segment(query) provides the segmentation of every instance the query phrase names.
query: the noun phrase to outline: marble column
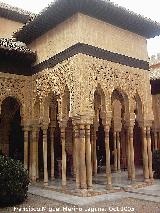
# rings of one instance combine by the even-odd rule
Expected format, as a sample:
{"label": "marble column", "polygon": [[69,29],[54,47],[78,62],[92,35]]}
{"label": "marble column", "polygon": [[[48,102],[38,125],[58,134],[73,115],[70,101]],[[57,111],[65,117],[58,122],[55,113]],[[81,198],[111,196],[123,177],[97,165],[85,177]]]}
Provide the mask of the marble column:
{"label": "marble column", "polygon": [[48,125],[44,126],[42,126],[43,136],[43,158],[44,172],[44,185],[46,185],[47,187],[48,183],[48,174],[47,159],[47,133]]}
{"label": "marble column", "polygon": [[117,141],[116,134],[115,130],[113,135],[114,139],[114,170],[116,173],[117,169]]}
{"label": "marble column", "polygon": [[61,127],[61,136],[62,150],[62,188],[65,188],[66,186],[66,157],[65,142],[65,127]]}
{"label": "marble column", "polygon": [[91,126],[91,137],[90,135],[91,139],[91,157],[92,169],[92,173],[93,175],[94,161],[94,135],[93,126]]}
{"label": "marble column", "polygon": [[147,138],[148,152],[148,159],[149,173],[149,178],[152,179],[153,179],[152,163],[152,157],[151,142],[151,133],[150,135],[151,131],[150,127],[148,127],[146,128],[147,132]]}
{"label": "marble column", "polygon": [[118,132],[116,133],[117,143],[117,169],[119,173],[121,171],[120,158],[120,132]]}
{"label": "marble column", "polygon": [[31,144],[32,148],[31,147],[32,153],[32,181],[36,181],[37,177],[37,134],[38,128],[37,126],[33,126],[32,131],[32,140]]}
{"label": "marble column", "polygon": [[80,152],[79,135],[79,129],[78,125],[74,125],[74,134],[75,148],[76,164],[76,186],[78,190],[80,187],[80,160],[79,156]]}
{"label": "marble column", "polygon": [[[75,137],[74,137],[74,133],[73,133],[73,137],[72,138],[73,138],[73,146],[72,146],[72,149],[73,149],[73,177],[76,177],[76,143],[75,143]],[[74,132],[74,131],[73,131]]]}
{"label": "marble column", "polygon": [[39,179],[39,159],[38,146],[39,132],[39,128],[37,129],[36,140],[36,179]]}
{"label": "marble column", "polygon": [[145,181],[148,181],[149,177],[149,173],[148,160],[148,153],[147,149],[148,145],[147,144],[146,131],[146,127],[144,127],[143,132],[143,162],[144,176]]}
{"label": "marble column", "polygon": [[94,129],[93,132],[94,130],[93,135],[93,173],[95,177],[97,174],[97,153],[96,146],[97,140],[96,142],[97,138],[97,134],[96,136],[97,133],[95,127]]}
{"label": "marble column", "polygon": [[157,150],[158,148],[158,135],[156,131],[154,131],[154,150]]}
{"label": "marble column", "polygon": [[24,132],[24,168],[28,170],[28,150],[29,136],[29,127],[24,126],[23,130]]}
{"label": "marble column", "polygon": [[29,157],[29,177],[32,178],[32,131],[31,133],[31,137],[30,144]]}
{"label": "marble column", "polygon": [[105,141],[106,157],[106,170],[107,184],[107,188],[110,189],[111,189],[112,185],[111,173],[110,160],[110,153],[109,138],[109,128],[110,130],[109,126],[105,126]]}
{"label": "marble column", "polygon": [[129,129],[129,133],[130,147],[130,158],[131,172],[131,180],[134,181],[135,179],[135,169],[134,156],[134,152],[133,137],[133,126],[130,126]]}
{"label": "marble column", "polygon": [[85,189],[87,188],[86,179],[86,166],[85,153],[86,155],[85,148],[85,126],[84,124],[80,124],[80,187],[81,189]]}
{"label": "marble column", "polygon": [[87,188],[92,188],[92,171],[91,156],[91,147],[90,132],[90,125],[86,125],[86,143],[85,141],[86,145],[86,168],[87,184]]}
{"label": "marble column", "polygon": [[130,142],[129,133],[129,129],[127,129],[126,137],[127,139],[127,163],[128,175],[128,179],[131,180],[131,157]]}
{"label": "marble column", "polygon": [[54,180],[54,164],[55,162],[54,159],[55,161],[54,156],[54,138],[55,128],[56,127],[52,126],[50,128],[50,133],[51,147],[51,180]]}

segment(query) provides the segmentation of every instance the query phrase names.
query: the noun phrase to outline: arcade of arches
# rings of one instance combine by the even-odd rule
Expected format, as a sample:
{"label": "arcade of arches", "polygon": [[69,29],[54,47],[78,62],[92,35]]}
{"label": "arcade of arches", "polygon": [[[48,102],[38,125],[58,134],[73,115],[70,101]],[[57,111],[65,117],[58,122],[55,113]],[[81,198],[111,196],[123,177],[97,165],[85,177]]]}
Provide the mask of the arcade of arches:
{"label": "arcade of arches", "polygon": [[[3,153],[12,157],[20,160],[24,163],[24,167],[29,170],[30,176],[33,182],[39,179],[43,179],[45,185],[48,185],[48,181],[57,178],[62,178],[62,187],[67,186],[67,178],[71,177],[75,177],[77,188],[83,189],[92,187],[92,177],[103,171],[106,173],[107,187],[111,189],[112,183],[112,172],[119,172],[122,170],[128,170],[128,178],[132,181],[136,180],[136,172],[139,167],[143,168],[144,181],[148,181],[153,179],[152,166],[152,152],[155,148],[151,143],[151,135],[152,119],[146,120],[146,111],[151,108],[146,109],[144,104],[145,100],[143,95],[142,97],[137,88],[135,92],[131,97],[122,87],[115,84],[113,89],[112,85],[104,87],[104,82],[98,80],[98,83],[91,85],[87,88],[85,85],[85,80],[81,79],[84,85],[81,88],[81,96],[78,95],[75,84],[68,84],[60,88],[56,89],[57,84],[52,83],[52,77],[48,77],[46,85],[43,84],[46,80],[41,73],[32,77],[33,85],[37,83],[35,92],[28,86],[26,95],[25,91],[25,87],[21,90],[21,94],[14,91],[16,86],[5,95],[1,102],[1,141],[0,146]],[[44,94],[44,86],[50,87],[45,96]],[[78,103],[81,104],[79,113],[74,113],[78,107]],[[29,81],[26,76],[25,85],[29,85]],[[53,73],[45,71],[45,75],[49,75]],[[59,75],[56,80],[61,84]],[[88,94],[88,96],[83,95],[84,90]],[[148,90],[144,90],[144,94],[147,94]],[[89,96],[90,103],[86,101]],[[31,101],[29,94],[32,94]],[[93,79],[85,78],[91,81]],[[78,73],[74,72],[75,76]],[[150,101],[148,105],[151,106]]]}

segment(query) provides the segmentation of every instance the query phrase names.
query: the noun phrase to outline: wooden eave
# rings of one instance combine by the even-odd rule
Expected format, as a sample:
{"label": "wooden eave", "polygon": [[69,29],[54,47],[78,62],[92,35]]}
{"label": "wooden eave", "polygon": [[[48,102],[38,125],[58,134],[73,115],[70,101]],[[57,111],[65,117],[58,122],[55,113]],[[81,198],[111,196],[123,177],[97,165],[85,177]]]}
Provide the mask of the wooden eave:
{"label": "wooden eave", "polygon": [[82,13],[95,18],[132,32],[147,38],[151,38],[160,35],[160,24],[149,19],[136,14],[136,13],[130,11],[111,2],[106,0],[56,0],[46,8],[32,21],[28,23],[14,35],[17,39],[26,43],[30,43],[37,38],[49,30],[73,15],[78,12]]}
{"label": "wooden eave", "polygon": [[27,21],[36,16],[36,15],[32,13],[13,6],[0,2],[0,17],[1,17],[11,20],[18,22],[23,23],[25,24]]}

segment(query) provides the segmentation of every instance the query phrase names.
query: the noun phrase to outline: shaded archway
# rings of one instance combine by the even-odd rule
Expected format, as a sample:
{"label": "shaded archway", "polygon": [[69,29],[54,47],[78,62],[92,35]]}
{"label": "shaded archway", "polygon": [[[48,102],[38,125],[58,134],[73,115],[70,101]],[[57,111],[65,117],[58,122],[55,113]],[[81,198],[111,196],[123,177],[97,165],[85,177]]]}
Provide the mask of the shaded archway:
{"label": "shaded archway", "polygon": [[1,124],[0,122],[1,135],[2,153],[15,159],[20,160],[23,162],[24,154],[24,148],[23,133],[21,125],[21,121],[20,108],[21,106],[19,102],[16,98],[12,97],[8,97],[4,100],[3,101],[1,107]]}
{"label": "shaded archway", "polygon": [[93,173],[95,175],[100,172],[105,171],[103,168],[106,164],[106,157],[105,144],[105,140],[104,121],[104,116],[102,116],[106,113],[105,106],[105,95],[99,83],[94,93],[94,107],[95,113],[94,122],[92,130],[93,134],[92,155],[92,159]]}
{"label": "shaded archway", "polygon": [[142,150],[143,146],[142,139],[143,141],[142,126],[143,116],[142,107],[142,103],[140,98],[138,94],[136,94],[135,97],[135,111],[134,109],[135,117],[135,123],[134,127],[133,132],[134,151],[135,155],[134,160],[136,169],[137,168],[142,167],[143,163]]}
{"label": "shaded archway", "polygon": [[112,94],[111,98],[112,106],[112,122],[110,143],[111,151],[112,155],[111,156],[112,167],[115,172],[117,171],[121,171],[122,168],[124,170],[127,169],[127,145],[128,140],[127,135],[128,130],[127,121],[129,118],[129,107],[128,98],[126,94],[122,91],[118,89],[115,89]]}

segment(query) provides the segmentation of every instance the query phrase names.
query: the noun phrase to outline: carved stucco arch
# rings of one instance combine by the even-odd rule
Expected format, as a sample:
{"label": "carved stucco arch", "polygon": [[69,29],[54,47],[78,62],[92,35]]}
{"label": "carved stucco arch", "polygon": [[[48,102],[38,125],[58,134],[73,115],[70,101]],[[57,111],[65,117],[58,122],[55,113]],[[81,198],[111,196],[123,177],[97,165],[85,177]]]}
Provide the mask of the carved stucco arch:
{"label": "carved stucco arch", "polygon": [[[39,115],[39,122],[42,124],[48,124],[50,122],[49,113],[49,109],[51,102],[51,101],[54,96],[57,100],[58,106],[58,118],[59,122],[63,121],[64,119],[68,119],[69,117],[69,111],[66,112],[65,107],[66,103],[67,104],[67,108],[70,107],[70,98],[69,96],[69,100],[67,100],[65,99],[65,95],[66,89],[65,89],[66,87],[69,94],[70,95],[70,92],[67,85],[64,86],[63,92],[62,90],[60,94],[59,90],[58,92],[54,91],[56,90],[48,92],[48,95],[44,97],[42,98],[44,99],[39,99],[40,108]],[[69,101],[69,104],[68,102]]]}
{"label": "carved stucco arch", "polygon": [[25,105],[23,100],[21,96],[17,94],[13,93],[15,92],[9,92],[11,93],[7,93],[2,96],[1,95],[0,104],[0,111],[1,113],[1,108],[4,101],[8,98],[14,98],[18,103],[20,107],[21,124],[23,125],[25,121]]}

